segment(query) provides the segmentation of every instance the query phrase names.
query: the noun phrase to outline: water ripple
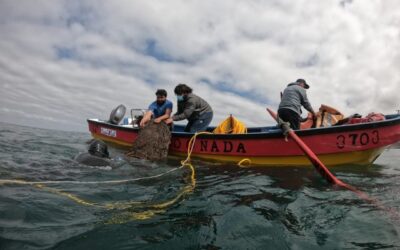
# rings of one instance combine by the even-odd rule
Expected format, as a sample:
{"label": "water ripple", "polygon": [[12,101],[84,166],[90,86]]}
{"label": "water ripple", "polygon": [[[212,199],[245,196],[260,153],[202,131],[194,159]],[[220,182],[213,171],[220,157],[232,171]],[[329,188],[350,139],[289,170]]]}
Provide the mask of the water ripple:
{"label": "water ripple", "polygon": [[[180,158],[172,158],[164,162],[157,163],[134,159],[127,160],[122,157],[122,152],[110,147],[110,153],[117,158],[115,165],[106,167],[90,167],[81,165],[73,160],[76,154],[86,151],[87,142],[90,138],[88,134],[54,131],[0,124],[0,179],[15,179],[29,181],[61,181],[57,183],[40,185],[0,184],[0,249],[314,249],[399,249],[400,222],[386,210],[382,210],[358,198],[354,193],[327,184],[313,168],[241,168],[235,165],[210,163],[194,160],[196,179],[194,190],[190,180],[190,170],[186,168],[168,172],[180,166]],[[367,167],[353,166],[344,166],[331,169],[339,178],[378,199],[385,206],[400,212],[400,171],[399,164],[400,149],[393,148],[384,152],[375,164]],[[108,183],[106,181],[152,177],[160,177],[125,183]],[[89,185],[84,182],[99,182]]]}

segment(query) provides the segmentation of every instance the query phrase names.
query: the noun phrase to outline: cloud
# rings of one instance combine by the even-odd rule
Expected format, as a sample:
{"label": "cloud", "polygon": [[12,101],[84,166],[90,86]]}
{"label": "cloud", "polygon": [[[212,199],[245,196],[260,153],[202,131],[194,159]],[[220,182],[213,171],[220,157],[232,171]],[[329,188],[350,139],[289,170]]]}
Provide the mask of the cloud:
{"label": "cloud", "polygon": [[265,1],[256,0],[248,1],[134,1],[126,0],[117,2],[92,0],[76,1],[18,1],[6,0],[0,2],[0,31],[2,35],[0,42],[0,114],[3,121],[57,129],[86,131],[86,118],[98,117],[106,120],[113,108],[122,103],[129,108],[145,108],[154,98],[156,88],[166,88],[173,100],[173,89],[176,84],[182,82],[186,83],[211,104],[215,112],[213,124],[217,124],[230,114],[234,114],[249,126],[260,126],[273,123],[264,110],[267,106],[276,109],[279,103],[279,94],[289,82],[301,77],[310,83],[309,98],[315,109],[322,103],[336,107],[346,114],[376,112],[391,113],[400,108],[398,94],[400,90],[400,12],[397,7],[397,1]]}

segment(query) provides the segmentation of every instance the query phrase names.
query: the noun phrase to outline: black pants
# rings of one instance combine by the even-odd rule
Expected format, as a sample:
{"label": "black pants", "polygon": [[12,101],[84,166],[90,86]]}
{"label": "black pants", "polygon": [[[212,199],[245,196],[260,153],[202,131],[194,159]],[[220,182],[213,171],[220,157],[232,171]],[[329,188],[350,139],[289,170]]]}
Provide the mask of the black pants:
{"label": "black pants", "polygon": [[290,127],[294,130],[296,130],[300,129],[300,125],[301,117],[295,112],[289,109],[285,109],[283,108],[278,110],[278,115],[283,121],[288,122],[290,123]]}

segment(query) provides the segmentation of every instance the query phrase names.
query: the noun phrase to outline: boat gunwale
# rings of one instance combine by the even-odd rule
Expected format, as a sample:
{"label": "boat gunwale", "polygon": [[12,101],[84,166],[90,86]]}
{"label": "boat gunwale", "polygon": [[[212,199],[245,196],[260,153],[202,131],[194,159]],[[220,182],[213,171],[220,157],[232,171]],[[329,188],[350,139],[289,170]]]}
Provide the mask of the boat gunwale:
{"label": "boat gunwale", "polygon": [[[360,130],[379,128],[400,124],[400,115],[394,115],[394,117],[386,120],[352,124],[347,124],[329,127],[313,128],[302,130],[297,130],[296,134],[300,136],[304,136],[321,135],[344,132],[349,132],[353,131]],[[268,131],[260,132],[254,132],[243,134],[203,134],[199,135],[203,139],[254,139],[275,138],[282,137],[282,130],[274,126],[267,126],[263,127],[252,127],[249,129],[264,129]],[[126,131],[139,131],[139,128],[127,127],[122,126],[109,123],[106,121],[102,121],[98,119],[86,119],[90,124],[90,122]],[[195,133],[180,132],[172,132],[173,137],[181,138],[192,137]],[[176,126],[182,126],[181,124]]]}

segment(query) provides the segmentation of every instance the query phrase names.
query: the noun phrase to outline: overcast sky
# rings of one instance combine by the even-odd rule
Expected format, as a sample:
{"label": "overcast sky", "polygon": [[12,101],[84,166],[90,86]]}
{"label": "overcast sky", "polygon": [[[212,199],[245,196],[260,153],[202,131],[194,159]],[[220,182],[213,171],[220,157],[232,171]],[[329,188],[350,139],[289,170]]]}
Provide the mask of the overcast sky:
{"label": "overcast sky", "polygon": [[152,1],[134,0],[103,1],[97,0],[64,1],[60,0],[0,0],[0,121],[54,129],[83,131],[87,130],[86,118],[108,119],[111,109],[122,103],[128,108],[146,108],[155,98],[156,89],[165,88],[175,105],[176,99],[172,89],[179,83],[185,83],[192,87],[194,92],[209,102],[214,110],[215,114],[212,124],[216,125],[231,113],[250,126],[269,125],[273,123],[264,108],[270,107],[276,110],[279,103],[279,94],[287,84],[299,78],[305,78],[311,88],[306,92],[315,110],[322,104],[333,106],[347,115],[358,113],[365,115],[371,112],[393,113],[400,108],[400,9],[398,0],[246,0],[242,1],[214,0],[156,0]]}

